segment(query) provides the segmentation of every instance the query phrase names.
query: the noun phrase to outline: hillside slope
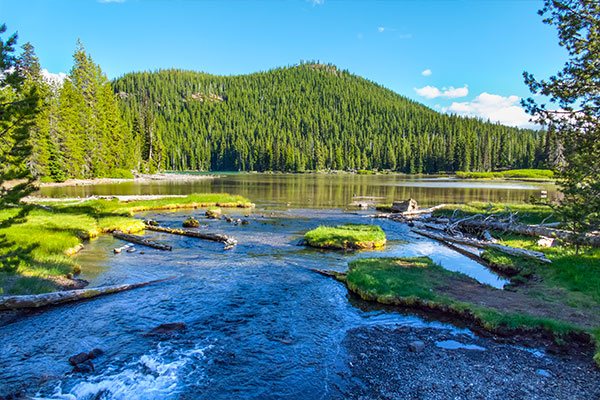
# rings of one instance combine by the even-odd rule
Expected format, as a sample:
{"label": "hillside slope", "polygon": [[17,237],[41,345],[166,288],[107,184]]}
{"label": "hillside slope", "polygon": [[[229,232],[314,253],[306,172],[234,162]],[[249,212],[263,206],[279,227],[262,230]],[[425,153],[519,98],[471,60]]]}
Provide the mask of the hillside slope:
{"label": "hillside slope", "polygon": [[297,66],[240,76],[217,76],[190,71],[168,70],[127,74],[113,82],[114,89],[120,98],[125,119],[142,145],[142,158],[146,167],[174,170],[256,170],[295,171],[333,169],[387,169],[411,173],[465,170],[486,170],[498,168],[526,168],[536,166],[543,148],[543,134],[534,131],[511,128],[473,119],[441,114],[371,82],[330,65],[316,64],[302,64]]}

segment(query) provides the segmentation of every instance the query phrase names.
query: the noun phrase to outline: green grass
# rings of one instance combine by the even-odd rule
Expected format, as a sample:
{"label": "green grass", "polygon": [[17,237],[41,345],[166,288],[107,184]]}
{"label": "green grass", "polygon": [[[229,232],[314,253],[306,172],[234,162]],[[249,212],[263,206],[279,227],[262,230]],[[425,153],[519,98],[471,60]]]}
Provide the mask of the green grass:
{"label": "green grass", "polygon": [[44,208],[33,206],[24,206],[20,208],[0,210],[0,294],[23,294],[48,292],[58,288],[54,279],[78,271],[79,267],[69,255],[72,249],[81,244],[84,240],[96,237],[102,233],[118,230],[130,233],[143,230],[144,224],[140,219],[131,218],[133,214],[140,211],[214,206],[247,207],[253,205],[243,197],[224,194],[195,194],[181,198],[168,198],[124,203],[117,200],[92,200],[81,202],[44,204]]}
{"label": "green grass", "polygon": [[457,218],[466,217],[477,214],[489,215],[494,214],[500,217],[507,217],[512,213],[517,221],[526,224],[538,224],[544,221],[548,223],[559,221],[554,215],[551,207],[546,205],[530,204],[495,203],[475,202],[471,202],[464,204],[450,204],[441,209],[435,210],[433,216],[443,216],[450,217],[453,215]]}
{"label": "green grass", "polygon": [[[536,330],[540,329],[554,333],[558,338],[571,332],[582,332],[581,328],[565,322],[553,319],[519,313],[509,312],[456,300],[444,294],[444,287],[451,285],[458,285],[462,282],[473,284],[474,280],[462,274],[446,270],[432,262],[428,257],[415,257],[413,258],[376,258],[355,260],[349,264],[349,269],[344,279],[350,290],[364,299],[381,303],[439,311],[474,322],[483,328],[492,331],[523,330]],[[490,289],[490,295],[494,295],[493,289]]]}
{"label": "green grass", "polygon": [[600,248],[582,248],[577,255],[573,246],[539,247],[535,238],[513,234],[505,234],[494,232],[494,236],[500,239],[502,244],[510,246],[543,252],[553,262],[549,264],[540,264],[531,260],[507,255],[494,250],[486,250],[482,256],[491,263],[516,266],[522,270],[522,274],[534,275],[540,278],[546,286],[564,289],[567,296],[580,298],[584,296],[600,304]]}
{"label": "green grass", "polygon": [[386,242],[386,236],[382,229],[376,225],[354,224],[347,224],[335,226],[321,226],[306,233],[304,237],[308,245],[314,247],[334,249],[373,249],[382,248]]}
{"label": "green grass", "polygon": [[550,170],[538,169],[517,169],[513,170],[490,172],[472,172],[460,171],[456,172],[456,177],[463,179],[514,179],[537,180],[546,180],[550,181],[554,179],[554,172]]}

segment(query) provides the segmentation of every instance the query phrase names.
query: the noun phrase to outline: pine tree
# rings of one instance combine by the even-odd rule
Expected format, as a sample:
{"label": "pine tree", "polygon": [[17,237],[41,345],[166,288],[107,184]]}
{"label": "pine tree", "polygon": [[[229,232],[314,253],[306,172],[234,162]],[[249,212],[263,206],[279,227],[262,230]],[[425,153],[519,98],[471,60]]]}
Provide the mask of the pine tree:
{"label": "pine tree", "polygon": [[559,167],[561,190],[564,196],[557,208],[559,214],[571,229],[580,233],[600,229],[600,31],[600,3],[595,0],[545,0],[544,6],[538,13],[544,17],[544,23],[554,25],[558,30],[559,44],[567,50],[569,58],[564,67],[558,74],[546,80],[538,81],[529,73],[524,73],[525,81],[534,94],[540,94],[549,98],[551,102],[558,105],[559,110],[552,110],[530,98],[523,103],[538,122],[547,125],[555,135],[556,150],[563,153],[565,162],[563,168]]}
{"label": "pine tree", "polygon": [[[1,77],[0,94],[0,208],[11,203],[15,203],[23,196],[32,190],[31,182],[32,178],[26,163],[31,152],[30,143],[30,130],[40,106],[40,99],[35,85],[27,85],[25,72],[18,66],[19,62],[25,62],[24,59],[16,57],[14,53],[17,42],[17,35],[13,34],[6,39],[0,38],[0,71],[5,71]],[[3,185],[7,180],[20,179],[21,183],[11,187]],[[3,23],[0,27],[0,35],[4,34],[8,28]]]}

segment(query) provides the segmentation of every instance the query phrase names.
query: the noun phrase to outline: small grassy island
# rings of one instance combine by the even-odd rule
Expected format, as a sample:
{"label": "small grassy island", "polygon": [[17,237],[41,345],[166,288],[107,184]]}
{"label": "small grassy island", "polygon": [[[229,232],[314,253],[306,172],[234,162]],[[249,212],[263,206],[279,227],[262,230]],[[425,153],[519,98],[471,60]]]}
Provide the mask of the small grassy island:
{"label": "small grassy island", "polygon": [[81,247],[83,241],[96,237],[101,234],[119,230],[125,233],[141,232],[145,227],[143,221],[132,217],[135,213],[145,211],[213,207],[253,207],[252,203],[243,197],[226,194],[212,193],[210,194],[194,194],[184,197],[141,200],[127,202],[100,199],[66,202],[46,202],[41,205],[29,204],[0,211],[0,294],[26,294],[41,293],[70,288],[73,283],[70,277],[79,272],[80,268],[72,257]]}
{"label": "small grassy island", "polygon": [[514,170],[509,170],[490,172],[479,172],[457,171],[456,176],[462,179],[509,179],[518,180],[541,181],[554,181],[554,173],[552,170],[538,169],[516,169]]}
{"label": "small grassy island", "polygon": [[320,226],[306,233],[304,237],[307,244],[312,247],[331,249],[351,250],[362,249],[378,249],[384,247],[386,242],[386,237],[384,232],[378,225],[356,224],[347,224],[335,226]]}

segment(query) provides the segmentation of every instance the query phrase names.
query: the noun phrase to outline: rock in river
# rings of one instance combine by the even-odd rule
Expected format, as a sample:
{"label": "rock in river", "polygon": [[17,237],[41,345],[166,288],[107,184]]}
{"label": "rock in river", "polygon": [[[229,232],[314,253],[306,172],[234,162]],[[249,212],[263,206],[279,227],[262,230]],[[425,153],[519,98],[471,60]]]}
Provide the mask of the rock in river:
{"label": "rock in river", "polygon": [[423,341],[417,340],[412,342],[410,342],[408,347],[411,352],[419,352],[423,350],[425,346],[425,344]]}
{"label": "rock in river", "polygon": [[187,327],[185,323],[181,322],[176,322],[174,323],[168,323],[162,324],[152,329],[147,335],[154,336],[172,335],[176,334],[181,331],[185,330]]}

